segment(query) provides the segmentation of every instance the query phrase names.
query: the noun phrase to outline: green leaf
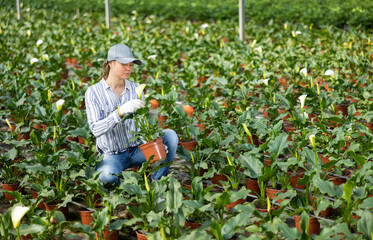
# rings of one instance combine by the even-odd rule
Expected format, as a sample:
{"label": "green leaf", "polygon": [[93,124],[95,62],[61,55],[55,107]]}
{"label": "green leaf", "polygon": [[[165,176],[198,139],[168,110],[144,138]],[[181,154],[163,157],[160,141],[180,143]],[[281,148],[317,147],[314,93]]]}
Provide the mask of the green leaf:
{"label": "green leaf", "polygon": [[228,220],[221,229],[222,235],[229,235],[229,236],[233,235],[238,227],[245,226],[247,225],[247,223],[251,217],[251,214],[249,214],[245,212],[241,213],[240,213],[237,215]]}
{"label": "green leaf", "polygon": [[240,159],[242,163],[242,164],[245,168],[244,174],[250,177],[251,178],[258,178],[261,174],[261,170],[263,166],[263,163],[258,159],[250,155],[249,156],[243,155],[241,155]]}
{"label": "green leaf", "polygon": [[285,133],[281,133],[276,139],[270,142],[268,146],[269,148],[269,150],[268,150],[271,156],[271,157],[278,158],[278,157],[283,151],[283,149],[287,147],[289,143],[288,140],[288,135]]}
{"label": "green leaf", "polygon": [[59,223],[63,223],[62,222],[66,221],[66,219],[64,215],[61,211],[55,211],[53,217],[54,215],[54,219]]}
{"label": "green leaf", "polygon": [[171,178],[169,185],[169,191],[167,192],[166,203],[166,208],[168,212],[175,211],[177,211],[182,205],[182,201],[183,197],[181,192],[179,191],[181,188],[181,184],[175,178]]}
{"label": "green leaf", "polygon": [[342,198],[346,200],[347,204],[347,206],[349,206],[351,201],[353,189],[354,188],[354,184],[349,180],[347,180],[345,184],[343,186],[343,191]]}
{"label": "green leaf", "polygon": [[342,190],[341,186],[336,186],[335,184],[330,181],[325,181],[319,178],[320,179],[313,180],[314,185],[319,189],[322,194],[326,194],[329,196],[340,198],[342,194]]}
{"label": "green leaf", "polygon": [[297,228],[293,227],[294,228],[289,227],[286,223],[280,223],[278,227],[280,231],[281,235],[285,237],[285,239],[294,240],[298,240],[300,236],[300,232]]}
{"label": "green leaf", "polygon": [[35,233],[38,234],[44,231],[45,231],[45,226],[44,226],[37,224],[29,224],[31,225],[25,224],[21,224],[19,228],[20,235],[24,235],[33,234]]}
{"label": "green leaf", "polygon": [[373,231],[373,213],[368,210],[364,210],[362,214],[360,215],[360,219],[357,224],[357,227],[358,231],[363,233],[365,239],[371,239]]}

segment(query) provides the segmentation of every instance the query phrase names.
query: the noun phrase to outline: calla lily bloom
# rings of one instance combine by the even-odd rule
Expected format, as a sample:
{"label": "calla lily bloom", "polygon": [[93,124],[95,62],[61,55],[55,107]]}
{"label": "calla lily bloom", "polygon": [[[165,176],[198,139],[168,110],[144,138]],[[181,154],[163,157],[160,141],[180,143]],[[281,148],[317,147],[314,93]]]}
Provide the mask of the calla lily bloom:
{"label": "calla lily bloom", "polygon": [[66,100],[61,99],[57,101],[56,104],[58,111],[61,111],[63,105],[65,101]]}
{"label": "calla lily bloom", "polygon": [[17,206],[15,207],[14,207],[11,213],[11,217],[14,228],[17,229],[19,227],[21,219],[22,219],[24,215],[28,212],[30,208],[29,207]]}
{"label": "calla lily bloom", "polygon": [[201,25],[201,28],[204,29],[208,27],[210,25],[206,23],[205,23]]}
{"label": "calla lily bloom", "polygon": [[147,57],[149,58],[147,59],[154,59],[158,56],[156,55],[151,55]]}
{"label": "calla lily bloom", "polygon": [[261,79],[260,78],[259,83],[263,83],[267,86],[268,86],[269,80],[271,78],[267,78],[265,79]]}
{"label": "calla lily bloom", "polygon": [[43,54],[42,56],[43,60],[45,60],[49,61],[49,57],[48,54]]}
{"label": "calla lily bloom", "polygon": [[334,71],[332,70],[327,70],[325,73],[326,76],[333,76],[334,75]]}
{"label": "calla lily bloom", "polygon": [[308,95],[302,95],[298,97],[299,101],[300,99],[301,105],[302,110],[304,107],[304,103],[307,96]]}
{"label": "calla lily bloom", "polygon": [[260,53],[262,53],[262,47],[260,46],[254,49]]}
{"label": "calla lily bloom", "polygon": [[139,99],[141,99],[143,91],[146,86],[146,84],[142,84],[138,86],[138,88],[137,86],[135,90],[137,95],[138,95]]}
{"label": "calla lily bloom", "polygon": [[33,58],[30,60],[30,64],[33,64],[39,61],[38,60],[37,58]]}
{"label": "calla lily bloom", "polygon": [[28,36],[29,38],[31,35],[31,30],[27,30],[26,33]]}
{"label": "calla lily bloom", "polygon": [[145,173],[144,172],[144,176],[145,186],[147,191],[150,192],[150,187],[149,186],[147,177]]}
{"label": "calla lily bloom", "polygon": [[302,74],[307,77],[307,68],[303,68],[300,70],[300,74]]}
{"label": "calla lily bloom", "polygon": [[43,40],[39,39],[36,44],[37,47],[41,45],[43,42]]}
{"label": "calla lily bloom", "polygon": [[315,134],[313,134],[309,136],[309,139],[311,144],[314,149],[315,147]]}

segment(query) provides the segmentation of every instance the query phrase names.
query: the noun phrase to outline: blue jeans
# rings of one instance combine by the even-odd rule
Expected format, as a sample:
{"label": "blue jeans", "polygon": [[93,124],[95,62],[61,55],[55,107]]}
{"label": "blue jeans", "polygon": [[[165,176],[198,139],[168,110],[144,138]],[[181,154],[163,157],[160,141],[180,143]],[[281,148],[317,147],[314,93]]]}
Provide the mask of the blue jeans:
{"label": "blue jeans", "polygon": [[[97,165],[96,171],[101,171],[99,178],[100,181],[107,183],[120,183],[119,178],[112,174],[117,174],[129,168],[137,167],[142,165],[146,160],[142,152],[138,146],[136,147],[129,147],[126,151],[116,154],[104,154],[104,159]],[[172,129],[165,129],[163,137],[162,135],[163,144],[167,146],[168,150],[167,156],[164,162],[169,162],[173,160],[175,156],[179,141],[177,134]],[[160,168],[160,169],[153,173],[152,178],[158,181],[162,176],[166,176],[168,174],[169,166]]]}

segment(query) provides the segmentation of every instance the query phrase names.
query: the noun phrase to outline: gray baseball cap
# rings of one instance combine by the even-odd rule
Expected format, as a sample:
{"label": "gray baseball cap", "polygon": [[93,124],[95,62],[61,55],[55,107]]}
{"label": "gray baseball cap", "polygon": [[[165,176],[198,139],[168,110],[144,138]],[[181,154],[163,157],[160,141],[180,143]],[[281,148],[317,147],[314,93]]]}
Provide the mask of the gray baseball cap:
{"label": "gray baseball cap", "polygon": [[142,65],[142,61],[138,59],[134,58],[134,57],[129,47],[123,44],[118,44],[111,47],[108,52],[108,56],[107,61],[112,61],[114,60],[119,62],[125,64],[132,62],[135,64],[140,65]]}

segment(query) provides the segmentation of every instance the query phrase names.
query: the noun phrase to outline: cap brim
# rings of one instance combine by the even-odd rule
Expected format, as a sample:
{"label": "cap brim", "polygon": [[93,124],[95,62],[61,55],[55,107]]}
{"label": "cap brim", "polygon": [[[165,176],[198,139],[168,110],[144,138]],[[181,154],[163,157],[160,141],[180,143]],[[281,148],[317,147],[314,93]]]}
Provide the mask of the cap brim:
{"label": "cap brim", "polygon": [[138,59],[132,58],[123,58],[119,59],[114,59],[117,61],[121,63],[125,64],[133,62],[133,63],[138,65],[142,65],[142,61]]}

